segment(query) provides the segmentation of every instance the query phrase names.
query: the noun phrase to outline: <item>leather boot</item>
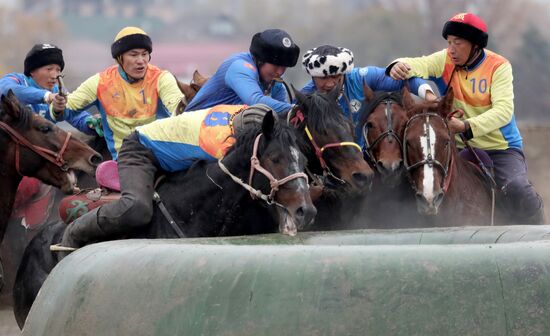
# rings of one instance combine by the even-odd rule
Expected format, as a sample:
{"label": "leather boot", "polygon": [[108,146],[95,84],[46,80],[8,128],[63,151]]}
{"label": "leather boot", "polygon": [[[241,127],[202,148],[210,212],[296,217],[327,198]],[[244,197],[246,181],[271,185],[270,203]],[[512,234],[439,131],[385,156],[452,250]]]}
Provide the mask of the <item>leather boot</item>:
{"label": "leather boot", "polygon": [[76,220],[67,226],[64,232],[61,244],[64,247],[79,248],[93,242],[99,241],[106,237],[106,234],[100,226],[98,222],[98,212],[100,208],[98,207]]}

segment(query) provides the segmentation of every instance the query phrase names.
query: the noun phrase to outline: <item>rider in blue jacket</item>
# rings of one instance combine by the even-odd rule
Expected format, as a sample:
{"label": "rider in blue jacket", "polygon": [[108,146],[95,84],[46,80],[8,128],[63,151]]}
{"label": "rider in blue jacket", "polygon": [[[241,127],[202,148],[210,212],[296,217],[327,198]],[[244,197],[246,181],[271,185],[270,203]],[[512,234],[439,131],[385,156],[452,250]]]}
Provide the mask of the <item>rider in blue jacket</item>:
{"label": "rider in blue jacket", "polygon": [[[24,73],[9,73],[0,79],[0,94],[5,94],[11,89],[22,104],[27,105],[36,113],[49,120],[53,121],[50,116],[49,110],[49,106],[59,95],[59,89],[57,83],[57,76],[60,75],[64,67],[64,61],[61,49],[51,44],[35,44],[25,57],[24,66]],[[77,129],[87,134],[94,134],[94,129],[88,124],[92,124],[93,117],[89,113],[85,113],[78,115],[67,113],[63,119]]]}
{"label": "rider in blue jacket", "polygon": [[[359,68],[354,68],[354,56],[350,49],[328,45],[323,45],[316,48],[311,49],[303,55],[302,64],[306,71],[312,78],[302,89],[303,94],[318,91],[326,94],[338,85],[342,85],[342,93],[338,100],[346,117],[350,117],[350,110],[353,122],[356,127],[359,120],[359,111],[365,99],[363,87],[366,83],[374,91],[397,91],[403,88],[404,82],[393,79],[385,74],[385,68],[370,66]],[[409,80],[409,86],[412,92],[423,98],[433,94],[432,90],[427,82],[420,78],[414,77]],[[357,133],[357,137],[361,143],[362,136]]]}
{"label": "rider in blue jacket", "polygon": [[282,83],[273,80],[281,77],[288,67],[293,67],[297,62],[300,50],[288,33],[279,29],[268,29],[253,36],[250,47],[250,52],[237,53],[224,61],[213,76],[211,77],[187,106],[186,111],[198,110],[221,104],[236,105],[241,104],[252,105],[260,103],[268,105],[278,113],[289,111],[291,105],[286,101],[287,93]]}

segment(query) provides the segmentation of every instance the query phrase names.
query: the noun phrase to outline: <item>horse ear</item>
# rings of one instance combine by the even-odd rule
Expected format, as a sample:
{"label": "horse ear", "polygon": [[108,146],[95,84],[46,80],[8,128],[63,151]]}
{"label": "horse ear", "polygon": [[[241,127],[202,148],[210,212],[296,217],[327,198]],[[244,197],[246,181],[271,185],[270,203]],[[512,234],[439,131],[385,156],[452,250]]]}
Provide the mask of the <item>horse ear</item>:
{"label": "horse ear", "polygon": [[193,81],[193,83],[197,85],[200,88],[209,78],[204,76],[197,71],[199,70],[195,70],[192,77]]}
{"label": "horse ear", "polygon": [[442,117],[446,118],[447,116],[451,111],[453,106],[454,98],[454,92],[452,87],[449,87],[447,92],[443,98],[441,100],[439,104],[438,109],[439,112]]}
{"label": "horse ear", "polygon": [[403,107],[408,111],[412,109],[415,105],[414,101],[410,93],[410,92],[406,86],[404,86],[402,90],[402,99]]}
{"label": "horse ear", "polygon": [[265,115],[263,119],[262,126],[262,132],[264,136],[268,139],[272,137],[275,121],[275,117],[274,119],[273,111],[268,111]]}
{"label": "horse ear", "polygon": [[366,84],[364,84],[363,89],[364,94],[365,98],[365,103],[368,103],[374,99],[374,93],[370,87]]}
{"label": "horse ear", "polygon": [[19,102],[16,97],[12,90],[10,89],[7,93],[1,96],[1,101],[2,109],[9,115],[13,118],[15,119],[19,119],[20,118],[21,108]]}

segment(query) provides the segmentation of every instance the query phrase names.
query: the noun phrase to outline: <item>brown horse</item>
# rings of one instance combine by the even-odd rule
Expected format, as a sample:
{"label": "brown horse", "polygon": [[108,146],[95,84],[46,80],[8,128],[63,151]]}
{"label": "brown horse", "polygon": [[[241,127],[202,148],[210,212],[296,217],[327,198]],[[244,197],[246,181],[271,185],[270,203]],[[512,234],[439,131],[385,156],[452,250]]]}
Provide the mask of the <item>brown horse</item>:
{"label": "brown horse", "polygon": [[366,157],[385,183],[390,185],[394,185],[402,179],[403,166],[402,153],[402,144],[403,134],[408,117],[407,111],[414,106],[414,102],[407,88],[403,88],[402,92],[380,92],[374,93],[367,84],[364,87],[365,101],[363,105],[365,107],[360,113],[359,125],[365,143],[364,148]]}
{"label": "brown horse", "polygon": [[68,193],[74,191],[76,180],[73,170],[81,170],[93,175],[96,165],[103,159],[100,155],[85,144],[42,117],[20,104],[14,94],[11,91],[1,97],[0,110],[0,177],[0,242],[1,242],[11,213],[18,185],[23,176],[35,177]]}
{"label": "brown horse", "polygon": [[403,149],[404,164],[408,173],[412,187],[415,193],[418,211],[422,214],[436,216],[436,226],[480,225],[491,225],[491,215],[494,210],[491,194],[479,169],[469,162],[462,159],[458,154],[454,135],[449,131],[447,120],[452,110],[454,95],[451,87],[448,93],[443,97],[437,108],[437,113],[431,112],[422,107],[411,110],[404,134]]}
{"label": "brown horse", "polygon": [[[353,127],[350,120],[346,119],[337,100],[341,88],[337,87],[327,94],[316,93],[310,94],[303,94],[298,91],[294,90],[298,107],[289,113],[288,119],[296,128],[296,132],[300,149],[308,160],[308,172],[317,185],[311,187],[312,197],[319,212],[315,221],[314,230],[338,229],[346,226],[356,213],[356,201],[363,198],[370,187],[375,173],[363,158],[361,147],[354,142]],[[312,192],[319,189],[319,185],[324,187],[321,192]]]}
{"label": "brown horse", "polygon": [[176,112],[179,115],[185,110],[187,103],[191,101],[200,89],[207,81],[209,77],[201,75],[198,70],[194,70],[193,77],[190,84],[182,83],[176,78],[177,84],[180,90],[185,96],[185,101],[182,100],[178,106]]}
{"label": "brown horse", "polygon": [[424,219],[419,216],[415,206],[414,195],[406,176],[403,164],[402,145],[404,129],[409,117],[407,111],[416,105],[406,87],[400,92],[373,92],[368,86],[364,86],[365,100],[359,113],[358,133],[363,137],[365,157],[376,173],[371,191],[363,201],[357,219],[348,227],[353,229],[365,228],[386,229],[420,227],[426,225]]}

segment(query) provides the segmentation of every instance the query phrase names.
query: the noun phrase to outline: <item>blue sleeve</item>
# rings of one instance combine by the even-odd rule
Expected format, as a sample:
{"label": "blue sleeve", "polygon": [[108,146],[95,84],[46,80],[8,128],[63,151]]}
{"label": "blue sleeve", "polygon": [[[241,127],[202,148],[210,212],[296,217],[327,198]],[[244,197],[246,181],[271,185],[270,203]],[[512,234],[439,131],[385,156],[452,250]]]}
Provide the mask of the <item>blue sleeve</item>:
{"label": "blue sleeve", "polygon": [[11,89],[21,103],[26,105],[29,104],[40,104],[44,103],[44,97],[47,91],[47,90],[40,89],[33,87],[27,86],[20,82],[20,79],[15,76],[7,75],[0,79],[0,94],[5,94]]}
{"label": "blue sleeve", "polygon": [[312,93],[317,90],[314,84],[313,80],[310,80],[300,91],[301,93],[308,94]]}
{"label": "blue sleeve", "polygon": [[[262,103],[267,105],[274,109],[278,113],[284,112],[288,111],[291,107],[289,103],[272,98],[264,95],[259,85],[259,79],[257,71],[246,66],[244,60],[237,60],[230,65],[225,75],[225,84],[229,87],[237,94],[244,104],[251,105]],[[282,97],[281,91],[275,92],[272,89],[272,93],[277,93],[277,99]],[[283,87],[282,93],[285,94]]]}
{"label": "blue sleeve", "polygon": [[[385,75],[385,68],[370,66],[351,71],[351,76],[355,76],[354,80],[359,80],[364,84],[366,83],[374,91],[397,91],[402,89],[404,85],[404,82],[399,80],[395,80],[390,77]],[[409,86],[412,92],[413,93],[418,95],[418,88],[423,84],[428,84],[423,78],[413,77],[409,80]]]}

